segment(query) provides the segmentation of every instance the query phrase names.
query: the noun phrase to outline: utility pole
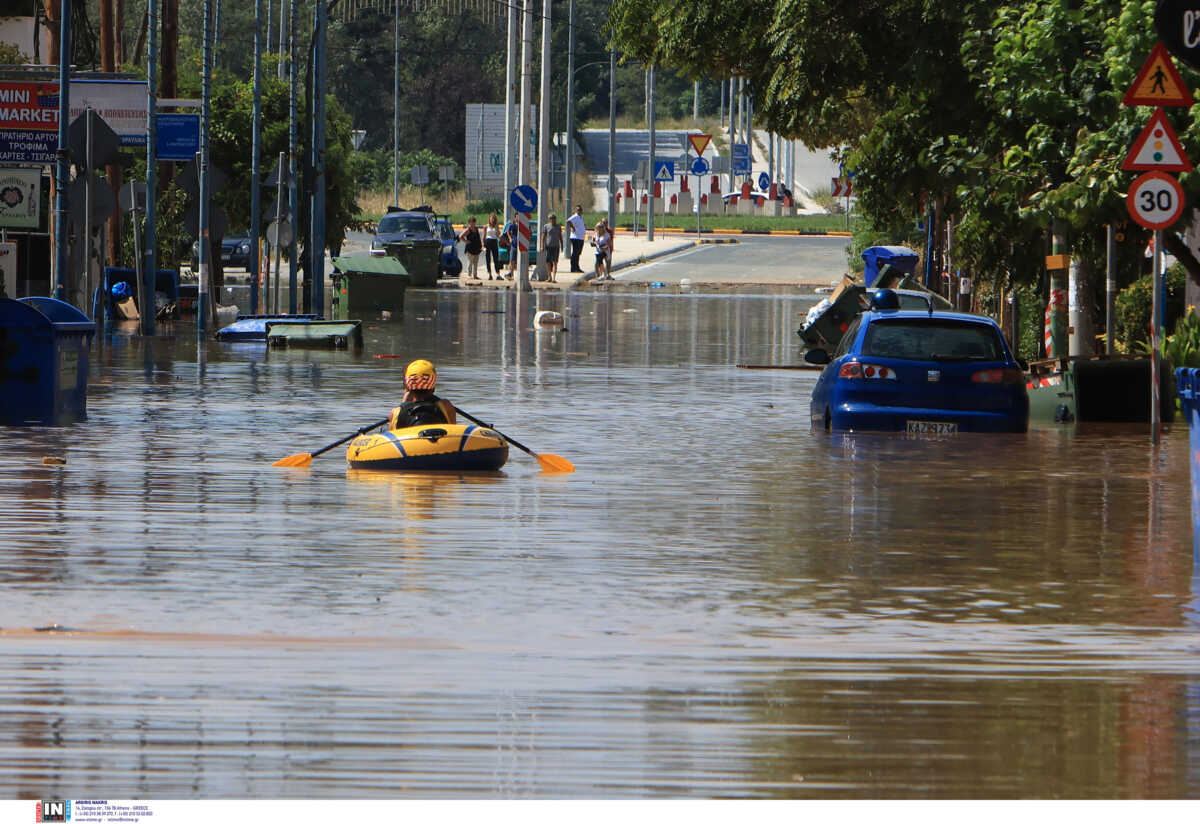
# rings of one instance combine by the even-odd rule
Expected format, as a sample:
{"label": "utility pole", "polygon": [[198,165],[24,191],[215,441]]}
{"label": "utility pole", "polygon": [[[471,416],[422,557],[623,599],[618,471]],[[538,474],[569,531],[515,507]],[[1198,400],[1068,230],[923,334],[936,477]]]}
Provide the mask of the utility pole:
{"label": "utility pole", "polygon": [[647,240],[652,242],[654,238],[655,189],[656,183],[654,174],[656,146],[655,117],[655,67],[653,63],[647,69],[648,85],[647,103],[649,138],[649,155],[648,170],[650,178],[647,188],[647,201],[648,205],[647,220]]}
{"label": "utility pole", "polygon": [[[151,0],[147,7],[147,37],[148,41],[147,64],[147,113],[146,202],[144,227],[143,276],[145,282],[144,295],[153,295],[157,270],[156,241],[157,169],[156,144],[157,140],[158,14],[158,0]],[[142,307],[142,331],[144,335],[153,335],[155,331],[155,312]],[[134,233],[138,231],[135,218]]]}
{"label": "utility pole", "polygon": [[608,158],[608,189],[607,222],[611,232],[615,227],[615,199],[616,189],[615,164],[615,131],[616,109],[616,80],[617,54],[614,47],[610,52],[610,63],[609,92],[610,96],[609,107],[610,120],[609,125]]}
{"label": "utility pole", "polygon": [[[279,23],[279,50],[281,57],[284,53],[285,46],[289,41],[290,32],[289,29],[289,16],[285,11],[284,4],[288,0],[281,0],[280,6]],[[287,77],[286,61],[281,59],[278,64],[277,76],[281,81]],[[269,36],[269,17],[268,19],[268,38]]]}
{"label": "utility pole", "polygon": [[[299,0],[291,0],[288,7],[289,23],[288,28],[291,35],[286,43],[280,43],[280,52],[286,55],[289,83],[289,126],[288,149],[289,177],[289,210],[294,230],[288,247],[289,261],[289,314],[297,314],[299,256],[298,250],[299,226],[298,136],[297,110],[298,100],[298,68],[294,50],[295,33],[297,29]],[[280,13],[284,13],[285,0],[281,0]]]}
{"label": "utility pole", "polygon": [[327,9],[326,2],[320,0],[315,4],[314,25],[313,85],[313,182],[311,206],[311,224],[312,230],[309,257],[312,292],[312,310],[319,315],[324,315],[324,258],[326,242],[325,209],[325,168],[326,142],[325,119]]}
{"label": "utility pole", "polygon": [[[252,169],[250,193],[250,236],[252,253],[250,259],[250,314],[258,314],[261,223],[261,194],[259,182],[261,177],[261,86],[263,35],[263,0],[255,0],[255,25],[253,54],[252,153]],[[281,60],[278,72],[282,75],[283,65]],[[277,201],[277,207],[281,209],[282,203]]]}
{"label": "utility pole", "polygon": [[[519,179],[521,186],[531,179],[530,136],[530,113],[532,58],[532,34],[533,0],[523,0],[522,23],[521,76],[519,121],[520,125],[518,135]],[[531,291],[528,277],[529,251],[529,236],[528,216],[518,212],[518,284],[521,291]]]}
{"label": "utility pole", "polygon": [[[514,135],[518,120],[515,109],[518,96],[517,86],[518,36],[518,0],[509,0],[508,6],[507,55],[505,95],[504,156],[504,178],[503,207],[506,218],[510,216],[509,192],[517,185],[517,148],[514,144]],[[516,254],[516,249],[512,249],[509,254]]]}
{"label": "utility pole", "polygon": [[56,152],[55,195],[54,219],[55,225],[55,240],[54,293],[59,300],[67,300],[68,274],[67,212],[68,208],[67,190],[69,183],[69,76],[72,48],[71,23],[71,0],[61,0],[59,14],[59,101],[58,144]]}
{"label": "utility pole", "polygon": [[550,128],[550,68],[551,0],[542,0],[542,35],[539,100],[538,157],[538,192],[537,223],[531,236],[536,254],[537,267],[540,278],[544,275],[545,265],[545,251],[541,242],[541,227],[546,224],[549,207],[551,139]]}
{"label": "utility pole", "polygon": [[394,9],[394,77],[393,100],[393,205],[399,206],[399,155],[398,151],[399,129],[399,37],[400,28],[399,19],[399,12],[400,0],[395,0]]}
{"label": "utility pole", "polygon": [[212,15],[211,0],[204,0],[203,12],[202,69],[202,104],[199,161],[197,165],[199,174],[198,241],[199,277],[197,297],[197,336],[199,343],[205,340],[211,313],[209,289],[210,285],[210,201],[211,194],[209,178],[210,148],[211,72]]}
{"label": "utility pole", "polygon": [[693,98],[693,121],[698,123],[699,117],[699,82],[698,79],[694,81]]}
{"label": "utility pole", "polygon": [[728,174],[727,192],[734,190],[733,154],[737,139],[737,119],[735,115],[735,102],[737,77],[732,77],[729,82],[729,92],[728,153],[730,162]]}
{"label": "utility pole", "polygon": [[574,114],[574,83],[576,39],[575,32],[575,0],[569,0],[568,15],[568,56],[567,81],[566,124],[564,146],[565,157],[564,162],[564,186],[563,209],[565,215],[573,214],[572,203],[573,173],[574,169],[573,146]]}

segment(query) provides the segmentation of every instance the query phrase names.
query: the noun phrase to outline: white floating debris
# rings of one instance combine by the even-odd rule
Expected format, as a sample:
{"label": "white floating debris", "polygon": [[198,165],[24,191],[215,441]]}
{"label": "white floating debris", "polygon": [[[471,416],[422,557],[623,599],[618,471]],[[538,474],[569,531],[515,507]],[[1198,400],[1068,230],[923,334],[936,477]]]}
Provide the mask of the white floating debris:
{"label": "white floating debris", "polygon": [[559,312],[547,310],[537,311],[534,317],[534,324],[548,326],[562,326],[564,323],[564,316]]}

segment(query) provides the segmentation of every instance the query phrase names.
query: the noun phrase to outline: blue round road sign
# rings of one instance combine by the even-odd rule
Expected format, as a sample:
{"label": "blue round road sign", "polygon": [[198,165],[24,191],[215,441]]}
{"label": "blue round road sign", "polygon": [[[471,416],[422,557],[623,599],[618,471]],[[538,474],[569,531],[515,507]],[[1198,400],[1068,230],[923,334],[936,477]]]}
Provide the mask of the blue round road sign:
{"label": "blue round road sign", "polygon": [[708,174],[710,170],[710,163],[703,157],[698,157],[692,160],[690,169],[691,173],[697,175],[701,175]]}
{"label": "blue round road sign", "polygon": [[516,211],[523,212],[531,212],[537,207],[538,197],[536,190],[531,186],[523,184],[515,187],[510,193],[510,204]]}
{"label": "blue round road sign", "polygon": [[764,191],[768,190],[770,187],[770,178],[768,173],[764,171],[759,174],[758,181],[759,188]]}

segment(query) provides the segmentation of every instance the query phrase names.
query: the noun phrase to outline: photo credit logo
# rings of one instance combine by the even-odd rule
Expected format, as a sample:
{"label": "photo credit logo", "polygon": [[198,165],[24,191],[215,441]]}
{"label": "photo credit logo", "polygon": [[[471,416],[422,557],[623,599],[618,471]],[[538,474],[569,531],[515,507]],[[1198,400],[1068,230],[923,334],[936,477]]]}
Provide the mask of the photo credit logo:
{"label": "photo credit logo", "polygon": [[71,801],[67,800],[52,800],[37,802],[35,822],[64,822],[71,821]]}

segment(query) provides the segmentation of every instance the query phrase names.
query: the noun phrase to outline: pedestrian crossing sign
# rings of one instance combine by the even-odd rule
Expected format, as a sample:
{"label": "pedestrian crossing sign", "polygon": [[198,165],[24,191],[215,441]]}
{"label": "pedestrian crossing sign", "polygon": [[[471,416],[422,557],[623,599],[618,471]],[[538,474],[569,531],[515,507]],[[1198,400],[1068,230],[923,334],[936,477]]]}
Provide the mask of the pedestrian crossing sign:
{"label": "pedestrian crossing sign", "polygon": [[654,180],[662,182],[672,181],[674,177],[674,161],[655,161],[654,170]]}
{"label": "pedestrian crossing sign", "polygon": [[1193,104],[1193,96],[1182,79],[1164,45],[1160,42],[1156,44],[1134,81],[1127,91],[1122,101],[1126,105],[1171,106],[1187,107]]}

